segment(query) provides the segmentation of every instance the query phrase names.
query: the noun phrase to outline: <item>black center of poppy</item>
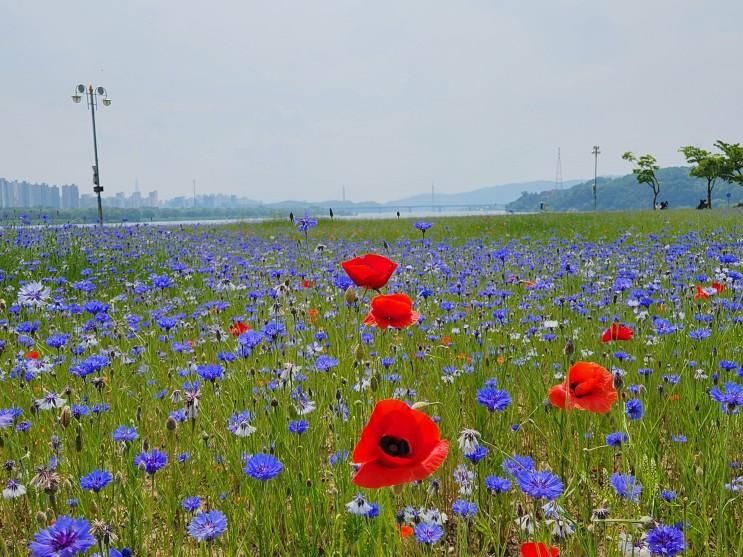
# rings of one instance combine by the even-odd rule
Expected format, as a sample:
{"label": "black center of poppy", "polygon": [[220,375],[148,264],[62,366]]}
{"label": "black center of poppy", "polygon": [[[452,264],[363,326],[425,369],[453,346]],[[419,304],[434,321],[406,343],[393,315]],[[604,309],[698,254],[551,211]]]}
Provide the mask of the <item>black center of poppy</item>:
{"label": "black center of poppy", "polygon": [[383,451],[388,455],[396,457],[405,457],[409,455],[411,451],[409,443],[404,439],[392,436],[386,435],[380,439],[379,444]]}

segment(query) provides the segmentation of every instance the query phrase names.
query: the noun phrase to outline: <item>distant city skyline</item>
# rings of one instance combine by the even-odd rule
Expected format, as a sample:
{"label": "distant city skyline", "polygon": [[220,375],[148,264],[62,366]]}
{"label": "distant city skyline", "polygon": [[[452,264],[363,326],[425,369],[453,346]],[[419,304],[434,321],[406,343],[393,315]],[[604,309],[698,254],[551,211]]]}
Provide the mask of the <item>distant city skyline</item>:
{"label": "distant city skyline", "polygon": [[162,198],[189,197],[196,179],[197,191],[274,201],[286,199],[320,200],[345,198],[356,201],[387,201],[431,190],[454,193],[498,184],[555,179],[558,147],[564,180],[593,176],[592,146],[600,144],[599,175],[628,174],[622,152],[653,153],[663,167],[683,164],[680,145],[711,146],[715,140],[742,141],[743,113],[738,108],[743,86],[737,53],[743,51],[743,4],[738,0],[665,0],[612,3],[538,0],[530,3],[481,2],[320,0],[312,3],[223,2],[216,8],[191,0],[177,3],[136,1],[95,7],[42,0],[0,4],[0,60],[5,86],[0,91],[0,120],[6,133],[0,134],[0,175],[37,182],[77,184],[82,195],[92,193],[90,113],[69,98],[78,82],[106,87],[113,104],[97,112],[101,183],[105,196],[133,192],[137,180],[143,192],[157,190]]}

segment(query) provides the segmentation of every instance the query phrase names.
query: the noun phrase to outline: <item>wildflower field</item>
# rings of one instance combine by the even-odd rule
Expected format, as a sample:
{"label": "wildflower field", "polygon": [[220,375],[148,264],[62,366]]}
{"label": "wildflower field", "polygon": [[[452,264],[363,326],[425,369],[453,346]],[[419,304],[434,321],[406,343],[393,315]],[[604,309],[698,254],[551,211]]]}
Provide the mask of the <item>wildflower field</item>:
{"label": "wildflower field", "polygon": [[219,226],[26,227],[0,228],[0,555],[416,556],[421,555],[553,556],[742,555],[743,544],[743,213],[734,210],[592,215],[544,215],[380,221],[314,219]]}

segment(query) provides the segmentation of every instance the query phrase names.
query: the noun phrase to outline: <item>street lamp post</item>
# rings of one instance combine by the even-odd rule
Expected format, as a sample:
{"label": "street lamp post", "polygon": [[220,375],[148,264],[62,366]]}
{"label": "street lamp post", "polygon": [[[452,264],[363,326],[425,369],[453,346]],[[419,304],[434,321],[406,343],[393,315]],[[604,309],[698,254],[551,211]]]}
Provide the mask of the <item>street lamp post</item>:
{"label": "street lamp post", "polygon": [[593,208],[595,212],[597,208],[597,165],[598,155],[600,154],[599,145],[594,145],[592,152],[595,158],[594,180],[593,187]]}
{"label": "street lamp post", "polygon": [[101,97],[102,102],[104,106],[110,106],[111,102],[104,87],[99,87],[95,88],[90,84],[87,89],[83,84],[79,84],[75,89],[75,93],[71,96],[74,103],[80,103],[82,93],[86,94],[87,103],[91,113],[93,136],[94,158],[93,173],[94,191],[97,195],[98,213],[99,226],[103,224],[103,220],[101,196],[103,188],[100,184],[98,154],[95,115],[97,108],[97,97]]}

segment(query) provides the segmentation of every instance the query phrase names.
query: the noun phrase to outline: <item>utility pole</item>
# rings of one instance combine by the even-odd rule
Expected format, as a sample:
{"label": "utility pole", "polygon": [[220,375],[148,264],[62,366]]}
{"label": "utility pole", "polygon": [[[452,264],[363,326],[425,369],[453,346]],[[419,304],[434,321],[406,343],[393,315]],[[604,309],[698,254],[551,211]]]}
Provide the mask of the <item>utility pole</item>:
{"label": "utility pole", "polygon": [[594,176],[593,191],[593,210],[596,211],[597,209],[597,164],[598,156],[600,153],[599,146],[595,145],[592,152],[594,156],[595,160]]}
{"label": "utility pole", "polygon": [[101,194],[103,188],[100,184],[96,128],[95,113],[97,109],[97,97],[101,95],[103,106],[110,106],[111,102],[104,87],[99,87],[94,89],[93,85],[89,85],[87,89],[83,84],[78,84],[72,97],[73,102],[77,103],[81,103],[81,94],[86,93],[87,102],[91,112],[94,153],[93,177],[94,185],[94,191],[97,195],[98,215],[99,226],[103,224],[103,220]]}

